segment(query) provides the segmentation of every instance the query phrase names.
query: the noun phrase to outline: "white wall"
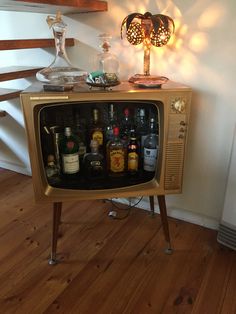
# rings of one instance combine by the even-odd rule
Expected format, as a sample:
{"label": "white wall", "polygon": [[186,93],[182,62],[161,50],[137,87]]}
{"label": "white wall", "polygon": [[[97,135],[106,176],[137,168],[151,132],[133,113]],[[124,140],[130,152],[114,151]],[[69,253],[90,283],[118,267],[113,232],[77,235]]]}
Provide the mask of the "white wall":
{"label": "white wall", "polygon": [[[217,222],[221,215],[223,205],[236,112],[236,93],[234,76],[236,72],[236,43],[234,39],[234,33],[236,29],[236,4],[234,0],[191,0],[187,1],[183,0],[137,0],[133,1],[119,0],[108,0],[109,12],[82,14],[76,14],[64,17],[64,21],[68,24],[67,36],[77,38],[78,42],[75,47],[67,49],[69,56],[74,64],[88,71],[93,70],[93,61],[99,49],[98,35],[104,32],[108,32],[113,36],[112,49],[119,56],[121,67],[121,79],[126,79],[131,74],[142,72],[142,60],[143,56],[142,47],[136,47],[129,45],[127,41],[120,39],[120,28],[121,22],[125,16],[132,12],[144,12],[149,11],[154,14],[161,12],[170,16],[175,20],[176,28],[175,36],[169,45],[161,48],[153,48],[151,54],[151,73],[165,75],[171,79],[192,86],[193,94],[189,141],[185,171],[183,195],[168,196],[166,201],[174,216],[179,209],[184,210],[184,218],[191,220],[200,217],[197,221],[203,224],[210,219]],[[45,21],[47,15],[26,13],[0,12],[0,23],[5,26],[0,28],[0,39],[29,38],[35,38],[52,37]],[[0,65],[13,64],[22,64],[46,66],[53,61],[53,53],[49,50],[33,49],[21,52],[14,51],[10,53],[1,52]]]}

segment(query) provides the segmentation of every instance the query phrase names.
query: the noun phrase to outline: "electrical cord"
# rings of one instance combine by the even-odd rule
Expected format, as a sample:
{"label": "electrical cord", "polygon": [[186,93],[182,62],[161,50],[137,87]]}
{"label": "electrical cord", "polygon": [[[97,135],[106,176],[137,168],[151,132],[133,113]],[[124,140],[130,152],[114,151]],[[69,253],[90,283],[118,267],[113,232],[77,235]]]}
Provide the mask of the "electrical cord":
{"label": "electrical cord", "polygon": [[131,209],[135,207],[140,203],[143,198],[143,196],[141,196],[139,200],[134,204],[132,206],[130,199],[129,201],[129,205],[127,207],[123,208],[119,207],[113,200],[111,197],[111,199],[107,199],[112,205],[114,207],[119,210],[124,210],[128,212],[125,215],[121,216],[117,216],[117,211],[112,210],[108,213],[109,217],[113,218],[114,219],[121,220],[125,219],[130,215]]}

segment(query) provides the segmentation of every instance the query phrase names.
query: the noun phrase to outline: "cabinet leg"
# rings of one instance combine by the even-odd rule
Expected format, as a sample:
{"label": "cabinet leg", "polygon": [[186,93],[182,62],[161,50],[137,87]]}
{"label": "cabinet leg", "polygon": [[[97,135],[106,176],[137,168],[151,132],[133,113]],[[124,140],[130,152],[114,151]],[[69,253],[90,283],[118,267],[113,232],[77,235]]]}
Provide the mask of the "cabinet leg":
{"label": "cabinet leg", "polygon": [[52,229],[51,248],[51,256],[48,262],[50,264],[48,265],[53,265],[57,264],[56,253],[57,249],[58,231],[61,219],[62,203],[63,202],[54,202],[53,205],[53,222]]}
{"label": "cabinet leg", "polygon": [[151,213],[151,217],[153,218],[155,213],[154,208],[154,196],[149,196],[150,207]]}
{"label": "cabinet leg", "polygon": [[158,202],[160,210],[161,219],[164,233],[165,239],[168,245],[165,251],[166,254],[172,254],[172,250],[171,246],[169,230],[168,220],[166,207],[165,196],[163,195],[158,195],[157,198],[158,198]]}

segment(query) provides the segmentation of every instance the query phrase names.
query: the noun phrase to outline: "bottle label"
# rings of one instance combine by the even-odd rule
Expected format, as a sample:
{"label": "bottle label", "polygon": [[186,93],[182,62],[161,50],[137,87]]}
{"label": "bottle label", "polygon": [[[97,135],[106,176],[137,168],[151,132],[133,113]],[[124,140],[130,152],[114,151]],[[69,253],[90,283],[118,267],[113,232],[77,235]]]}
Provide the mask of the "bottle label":
{"label": "bottle label", "polygon": [[78,153],[74,153],[76,154],[62,154],[63,172],[66,174],[73,174],[78,172],[79,170],[79,157]]}
{"label": "bottle label", "polygon": [[118,149],[116,150],[112,150],[110,153],[110,170],[113,172],[123,172],[125,169],[124,152],[122,149]]}
{"label": "bottle label", "polygon": [[135,171],[139,170],[138,169],[138,154],[135,152],[130,152],[128,155],[128,170]]}
{"label": "bottle label", "polygon": [[157,149],[150,149],[144,148],[144,170],[147,171],[155,171],[156,167],[157,151]]}
{"label": "bottle label", "polygon": [[103,145],[103,133],[100,131],[95,131],[94,133],[93,131],[92,138],[93,140],[97,140],[99,144],[99,145]]}

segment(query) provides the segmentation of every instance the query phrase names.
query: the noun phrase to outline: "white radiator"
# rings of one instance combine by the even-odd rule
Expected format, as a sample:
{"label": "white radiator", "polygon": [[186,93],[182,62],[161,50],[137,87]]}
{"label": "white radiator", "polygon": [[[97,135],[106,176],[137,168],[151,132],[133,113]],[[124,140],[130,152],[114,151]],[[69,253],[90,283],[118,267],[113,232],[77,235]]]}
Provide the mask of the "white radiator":
{"label": "white radiator", "polygon": [[226,190],[224,205],[223,211],[218,234],[217,238],[218,242],[235,250],[236,250],[236,127],[235,129],[230,161],[229,173]]}

